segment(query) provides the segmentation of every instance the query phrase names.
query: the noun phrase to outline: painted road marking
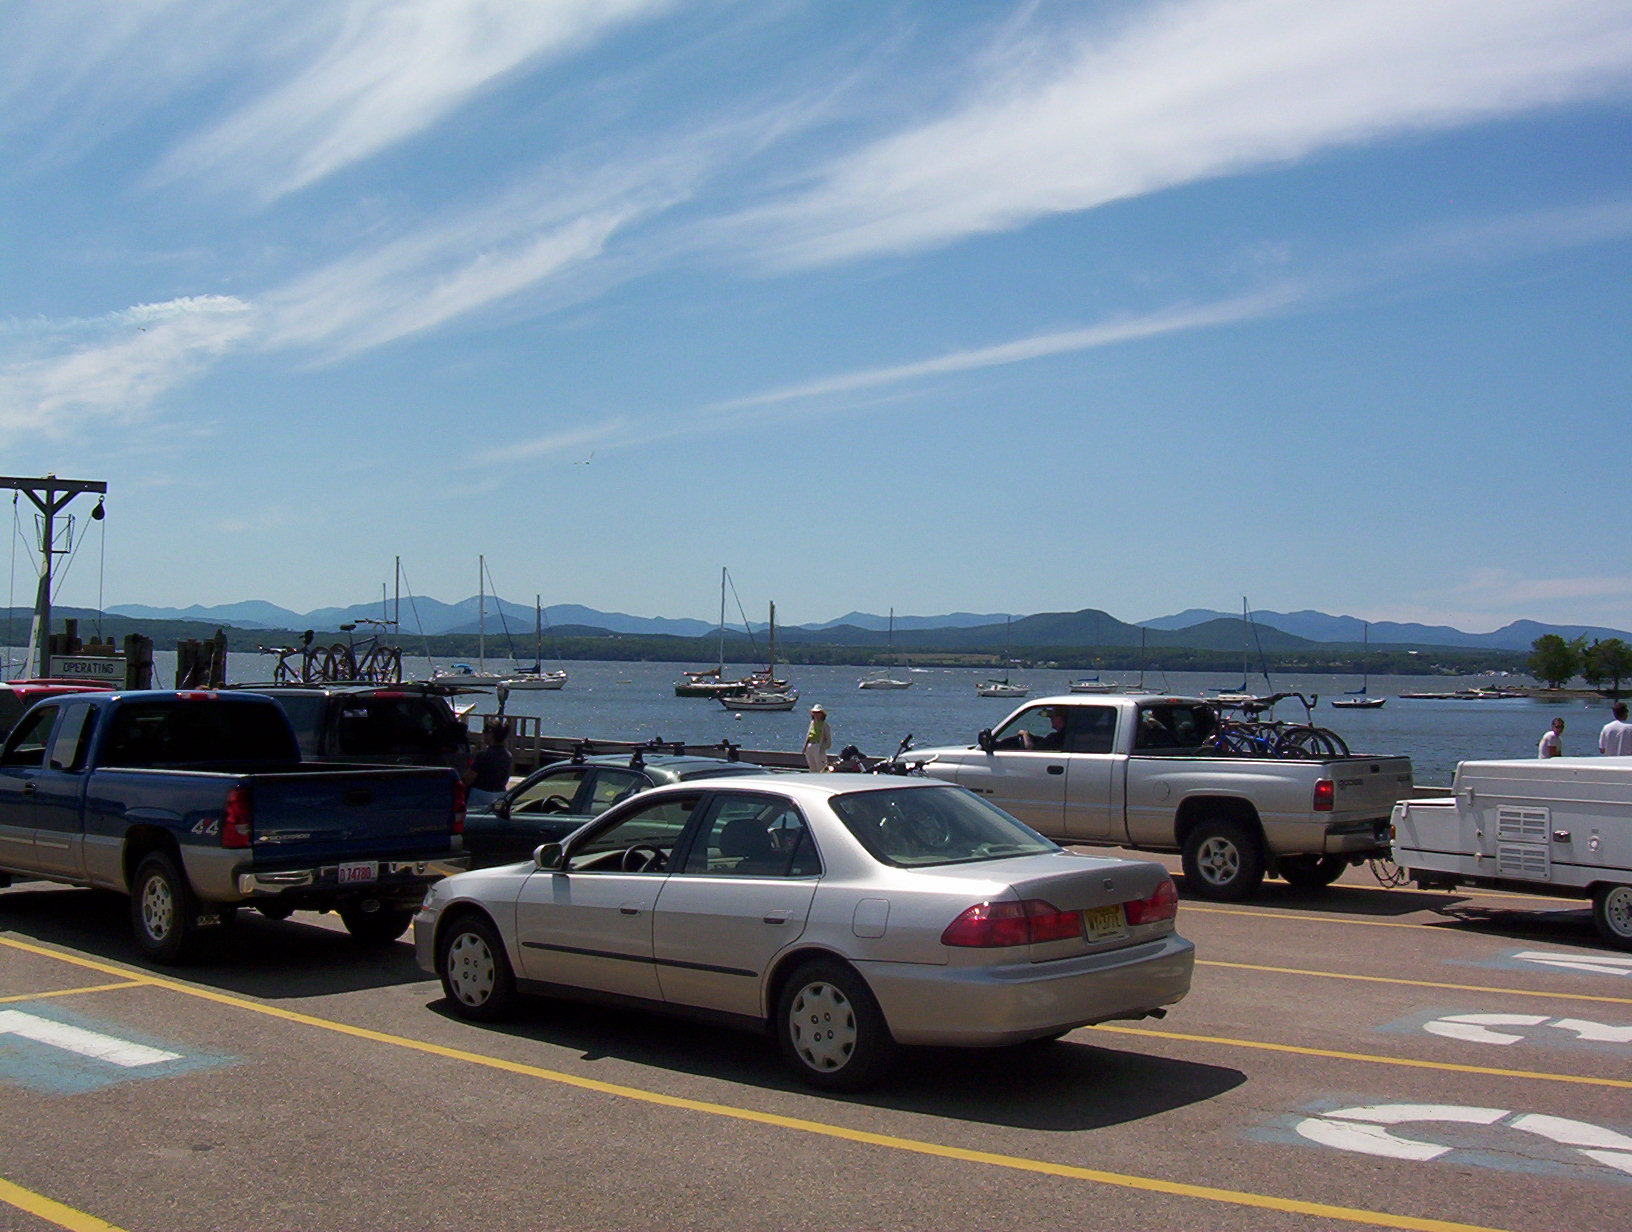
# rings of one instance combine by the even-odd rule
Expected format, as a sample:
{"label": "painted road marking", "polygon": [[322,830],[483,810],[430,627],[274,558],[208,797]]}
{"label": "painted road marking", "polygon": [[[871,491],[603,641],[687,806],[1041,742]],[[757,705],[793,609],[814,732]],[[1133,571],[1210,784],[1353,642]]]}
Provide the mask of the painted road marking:
{"label": "painted road marking", "polygon": [[103,1023],[85,1019],[54,1006],[35,1005],[31,1011],[12,1008],[0,1010],[0,1082],[54,1095],[81,1094],[129,1080],[166,1077],[232,1063],[236,1058],[218,1054],[177,1051],[153,1039],[130,1038],[134,1033],[121,1027],[117,1035]]}
{"label": "painted road marking", "polygon": [[131,1042],[94,1031],[15,1010],[0,1011],[0,1035],[14,1035],[124,1068],[134,1068],[183,1059],[182,1054]]}
{"label": "painted road marking", "polygon": [[1632,1027],[1617,1027],[1581,1019],[1554,1019],[1538,1015],[1494,1014],[1473,1013],[1444,1016],[1425,1023],[1423,1029],[1435,1035],[1472,1042],[1505,1046],[1520,1042],[1527,1038],[1527,1033],[1496,1030],[1500,1027],[1549,1027],[1573,1033],[1581,1041],[1612,1044],[1632,1044]]}
{"label": "painted road marking", "polygon": [[[137,976],[147,986],[354,1038],[640,1103],[777,1128],[928,1157],[974,1163],[1030,1174],[1080,1180],[1141,1192],[1154,1193],[1252,1209],[1275,1211],[1411,1232],[1502,1232],[1490,1226],[1418,1217],[1104,1171],[1018,1156],[1001,1155],[927,1141],[869,1132],[737,1106],[675,1096],[548,1069],[347,1024],[160,977]],[[137,974],[113,965],[0,936],[0,946],[123,978]]]}
{"label": "painted road marking", "polygon": [[[1428,989],[1470,992],[1561,1001],[1580,1001],[1632,1006],[1632,997],[1624,997],[1462,984],[1315,970],[1277,967],[1265,965],[1207,960],[1196,960],[1196,966],[1368,983]],[[1525,971],[1529,968],[1509,963],[1480,964],[1501,967]]]}
{"label": "painted road marking", "polygon": [[1624,957],[1605,954],[1583,954],[1566,951],[1543,951],[1529,950],[1513,952],[1509,957],[1512,961],[1535,964],[1594,974],[1624,977],[1632,977],[1632,956]]}
{"label": "painted road marking", "polygon": [[117,1226],[0,1178],[0,1200],[39,1219],[52,1223],[71,1232],[123,1232]]}
{"label": "painted road marking", "polygon": [[[1570,1149],[1595,1162],[1632,1177],[1632,1137],[1598,1125],[1544,1114],[1516,1113],[1506,1109],[1418,1104],[1386,1104],[1336,1109],[1298,1121],[1293,1129],[1302,1137],[1329,1147],[1370,1155],[1421,1162],[1434,1161],[1460,1149],[1456,1146],[1407,1136],[1391,1127],[1422,1123],[1495,1127],[1519,1131]],[[1459,1153],[1459,1159],[1496,1167],[1513,1166],[1481,1149],[1476,1135]]]}

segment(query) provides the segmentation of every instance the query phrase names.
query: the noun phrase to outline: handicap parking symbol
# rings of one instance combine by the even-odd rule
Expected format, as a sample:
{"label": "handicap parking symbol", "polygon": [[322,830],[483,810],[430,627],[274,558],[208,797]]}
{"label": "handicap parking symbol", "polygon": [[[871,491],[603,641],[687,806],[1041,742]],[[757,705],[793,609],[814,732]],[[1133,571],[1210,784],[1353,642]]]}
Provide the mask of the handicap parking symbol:
{"label": "handicap parking symbol", "polygon": [[121,1026],[113,1027],[55,1008],[32,1003],[27,1007],[0,1009],[0,1083],[49,1094],[77,1094],[98,1090],[121,1082],[162,1078],[237,1062],[238,1058],[165,1043]]}

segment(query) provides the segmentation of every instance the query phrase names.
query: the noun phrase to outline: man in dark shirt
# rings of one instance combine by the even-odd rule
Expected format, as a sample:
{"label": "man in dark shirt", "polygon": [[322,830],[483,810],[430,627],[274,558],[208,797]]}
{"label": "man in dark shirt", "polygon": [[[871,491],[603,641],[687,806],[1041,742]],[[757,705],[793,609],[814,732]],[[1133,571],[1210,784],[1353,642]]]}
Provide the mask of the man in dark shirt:
{"label": "man in dark shirt", "polygon": [[484,723],[484,747],[473,756],[463,779],[467,789],[467,804],[471,807],[485,806],[506,790],[514,758],[506,745],[510,732],[508,721],[493,716]]}

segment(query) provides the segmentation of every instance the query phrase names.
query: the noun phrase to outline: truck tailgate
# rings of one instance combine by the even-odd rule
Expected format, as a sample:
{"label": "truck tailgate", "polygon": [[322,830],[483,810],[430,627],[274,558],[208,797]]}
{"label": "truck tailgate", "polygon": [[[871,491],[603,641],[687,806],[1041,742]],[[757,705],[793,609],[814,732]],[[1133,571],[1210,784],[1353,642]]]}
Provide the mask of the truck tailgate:
{"label": "truck tailgate", "polygon": [[1390,814],[1396,801],[1409,798],[1413,790],[1413,772],[1409,757],[1391,756],[1372,757],[1353,756],[1326,760],[1327,774],[1332,779],[1335,790],[1333,811],[1336,815],[1362,818],[1387,818]]}
{"label": "truck tailgate", "polygon": [[437,768],[374,768],[252,775],[246,781],[250,789],[254,859],[257,867],[276,867],[281,858],[297,862],[361,859],[384,855],[397,859],[444,856],[451,850],[454,834],[453,806],[456,781],[451,771]]}

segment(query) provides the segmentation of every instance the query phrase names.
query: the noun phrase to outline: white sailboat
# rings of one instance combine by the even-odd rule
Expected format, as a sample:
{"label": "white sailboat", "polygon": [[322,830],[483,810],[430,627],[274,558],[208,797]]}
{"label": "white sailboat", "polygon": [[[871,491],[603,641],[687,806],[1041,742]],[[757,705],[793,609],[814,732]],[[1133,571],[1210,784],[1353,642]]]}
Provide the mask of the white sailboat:
{"label": "white sailboat", "polygon": [[[893,677],[888,669],[884,669],[859,681],[858,688],[866,690],[884,689],[889,690],[911,688],[913,681]],[[893,640],[893,607],[890,608],[887,653],[892,667],[894,663]]]}
{"label": "white sailboat", "polygon": [[[978,684],[976,690],[978,696],[990,698],[1021,698],[1029,695],[1029,686],[1018,683],[1011,683],[1006,672],[1001,679],[992,678]],[[1005,661],[1009,656],[1009,651],[1011,642],[1010,633],[1012,626],[1012,617],[1007,617],[1006,622],[1005,645]]]}
{"label": "white sailboat", "polygon": [[476,665],[456,663],[445,669],[438,669],[431,674],[433,682],[465,685],[493,685],[501,682],[504,678],[501,674],[489,671],[485,663],[485,585],[486,581],[485,556],[479,556],[479,620],[478,661]]}
{"label": "white sailboat", "polygon": [[505,677],[501,683],[510,689],[531,690],[557,690],[563,688],[569,676],[564,669],[544,671],[542,661],[542,613],[541,596],[535,595],[535,657],[532,664]]}
{"label": "white sailboat", "polygon": [[1345,709],[1372,709],[1381,708],[1386,702],[1386,698],[1373,698],[1366,695],[1369,682],[1369,622],[1364,622],[1363,629],[1362,683],[1360,689],[1348,691],[1342,698],[1330,699],[1331,707]]}

